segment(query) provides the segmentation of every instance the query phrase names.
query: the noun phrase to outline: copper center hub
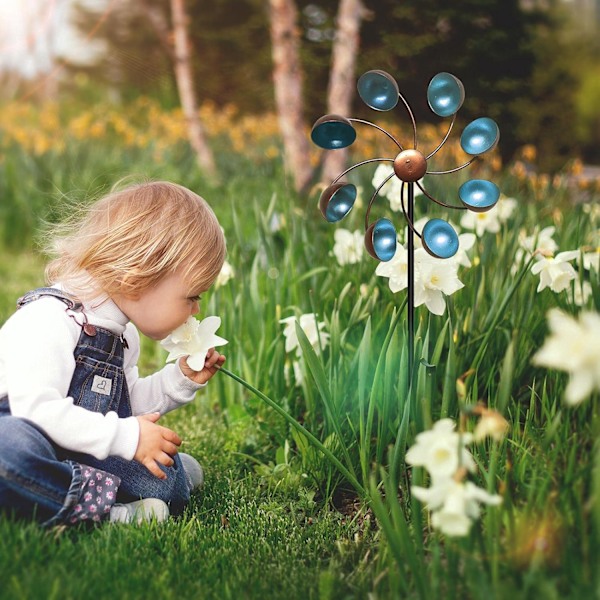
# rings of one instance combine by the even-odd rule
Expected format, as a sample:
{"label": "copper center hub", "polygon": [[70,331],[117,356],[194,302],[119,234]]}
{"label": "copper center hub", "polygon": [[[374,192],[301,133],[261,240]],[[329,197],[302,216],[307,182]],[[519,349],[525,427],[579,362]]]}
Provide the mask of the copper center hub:
{"label": "copper center hub", "polygon": [[405,182],[415,182],[422,178],[426,172],[427,166],[426,160],[422,153],[414,149],[408,149],[399,153],[394,160],[393,166],[396,176],[401,180]]}

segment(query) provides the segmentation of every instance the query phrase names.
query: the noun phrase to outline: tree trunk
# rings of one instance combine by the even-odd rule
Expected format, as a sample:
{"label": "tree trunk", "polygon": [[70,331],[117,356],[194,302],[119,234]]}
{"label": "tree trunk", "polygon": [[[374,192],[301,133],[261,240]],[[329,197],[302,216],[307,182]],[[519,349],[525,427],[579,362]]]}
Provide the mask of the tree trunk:
{"label": "tree trunk", "polygon": [[197,157],[198,164],[208,177],[216,178],[216,168],[212,152],[206,141],[204,131],[199,117],[193,77],[187,29],[188,17],[186,13],[185,0],[171,0],[171,8],[173,25],[174,47],[174,67],[176,80],[182,108],[187,124],[189,141]]}
{"label": "tree trunk", "polygon": [[270,26],[274,67],[273,74],[276,104],[284,148],[284,159],[287,172],[293,176],[295,191],[303,191],[309,186],[313,171],[309,159],[309,142],[306,132],[307,128],[303,117],[302,80],[299,52],[299,34],[297,24],[297,11],[294,0],[269,0],[270,12]]}
{"label": "tree trunk", "polygon": [[[355,68],[359,45],[359,33],[361,21],[365,16],[365,10],[360,0],[340,0],[335,37],[332,52],[332,60],[329,80],[327,106],[329,114],[337,114],[348,117],[350,116],[352,100],[355,93]],[[327,152],[323,164],[322,178],[325,182],[330,182],[345,169],[348,158],[348,148]]]}

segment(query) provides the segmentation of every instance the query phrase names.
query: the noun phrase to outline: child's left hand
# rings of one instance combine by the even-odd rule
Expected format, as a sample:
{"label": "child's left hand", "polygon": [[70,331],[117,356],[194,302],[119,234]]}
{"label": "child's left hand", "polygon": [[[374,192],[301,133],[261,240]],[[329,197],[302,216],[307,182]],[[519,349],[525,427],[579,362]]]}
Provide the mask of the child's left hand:
{"label": "child's left hand", "polygon": [[199,371],[195,371],[190,368],[187,362],[187,356],[181,358],[178,363],[181,370],[184,375],[196,383],[201,384],[208,382],[224,363],[227,358],[214,349],[216,348],[210,348],[207,353],[203,369]]}

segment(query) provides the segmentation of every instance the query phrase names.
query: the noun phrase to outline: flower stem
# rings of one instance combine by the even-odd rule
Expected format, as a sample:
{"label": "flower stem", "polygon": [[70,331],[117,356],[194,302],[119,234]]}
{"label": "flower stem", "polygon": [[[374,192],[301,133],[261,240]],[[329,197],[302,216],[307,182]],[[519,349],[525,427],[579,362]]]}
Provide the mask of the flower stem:
{"label": "flower stem", "polygon": [[329,449],[297,421],[279,405],[256,388],[237,375],[233,373],[224,367],[220,367],[220,371],[232,378],[261,399],[278,413],[295,429],[306,436],[307,440],[322,452],[331,462],[347,479],[364,499],[369,499],[369,495],[365,488],[360,484],[356,478],[335,456]]}

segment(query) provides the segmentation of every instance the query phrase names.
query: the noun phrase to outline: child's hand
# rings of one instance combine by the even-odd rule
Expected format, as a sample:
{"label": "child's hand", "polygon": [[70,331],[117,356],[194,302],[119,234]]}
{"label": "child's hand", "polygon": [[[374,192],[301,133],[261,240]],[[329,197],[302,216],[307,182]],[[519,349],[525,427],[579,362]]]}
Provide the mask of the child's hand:
{"label": "child's hand", "polygon": [[210,380],[213,376],[225,362],[226,357],[214,349],[216,348],[210,348],[207,353],[203,369],[200,371],[194,371],[188,366],[187,357],[182,357],[179,361],[179,367],[184,375],[196,383],[203,384]]}
{"label": "child's hand", "polygon": [[166,479],[167,475],[160,469],[158,463],[170,468],[174,463],[173,456],[177,454],[179,445],[183,442],[175,432],[165,427],[157,425],[156,422],[160,417],[160,413],[152,413],[136,417],[139,423],[140,429],[139,440],[134,459],[142,464],[154,475],[160,479]]}

